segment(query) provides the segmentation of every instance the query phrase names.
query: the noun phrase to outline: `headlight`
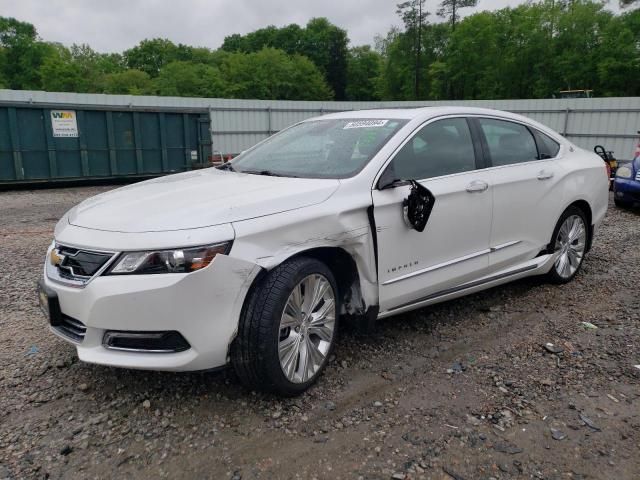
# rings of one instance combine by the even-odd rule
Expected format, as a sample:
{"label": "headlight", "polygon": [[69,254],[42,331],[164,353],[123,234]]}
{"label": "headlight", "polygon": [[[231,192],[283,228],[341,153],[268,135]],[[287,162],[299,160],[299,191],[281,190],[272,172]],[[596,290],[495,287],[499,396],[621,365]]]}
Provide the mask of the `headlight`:
{"label": "headlight", "polygon": [[616,177],[625,178],[631,178],[632,174],[632,170],[628,167],[624,166],[620,166],[616,171]]}
{"label": "headlight", "polygon": [[131,274],[189,273],[202,269],[209,265],[218,254],[228,254],[232,242],[227,242],[208,246],[180,249],[151,251],[129,252],[122,253],[108,273],[110,275]]}

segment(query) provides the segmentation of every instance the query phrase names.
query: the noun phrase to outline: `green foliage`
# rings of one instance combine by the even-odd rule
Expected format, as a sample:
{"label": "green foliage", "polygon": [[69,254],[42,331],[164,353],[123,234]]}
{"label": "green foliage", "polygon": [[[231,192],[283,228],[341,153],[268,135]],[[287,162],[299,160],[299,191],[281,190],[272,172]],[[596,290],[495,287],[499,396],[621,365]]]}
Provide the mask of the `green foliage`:
{"label": "green foliage", "polygon": [[168,39],[155,38],[141,41],[140,44],[128,50],[123,53],[124,60],[128,68],[140,70],[152,77],[158,76],[162,68],[172,62],[177,61],[186,61],[191,60],[195,50],[201,50],[180,44],[176,45]]}
{"label": "green foliage", "polygon": [[[393,32],[383,42],[386,53],[379,82],[379,91],[383,99],[402,100],[437,98],[446,98],[448,94],[446,86],[448,82],[447,77],[442,78],[442,73],[449,70],[445,64],[439,71],[440,77],[436,80],[444,85],[442,93],[431,94],[432,84],[435,80],[429,73],[432,64],[439,61],[444,63],[445,51],[448,44],[450,30],[446,24],[427,24],[422,27],[419,52],[415,43],[416,39],[412,32]],[[416,74],[416,67],[420,69],[420,81],[417,91],[415,82]],[[415,58],[419,55],[419,59]]]}
{"label": "green foliage", "polygon": [[230,54],[224,61],[221,68],[224,77],[227,81],[227,96],[231,98],[279,99],[300,100],[332,100],[333,93],[327,84],[318,68],[308,59],[299,55],[288,56],[285,52],[271,48],[265,48],[260,51],[246,54],[238,53]]}
{"label": "green foliage", "polygon": [[396,12],[400,17],[404,24],[406,32],[417,31],[424,26],[426,17],[430,15],[430,13],[426,11],[426,0],[408,0],[397,5],[397,10]]}
{"label": "green foliage", "polygon": [[273,26],[269,26],[244,35],[234,34],[225,38],[221,49],[230,52],[243,52],[245,53],[256,52],[266,47],[276,48],[282,50],[291,55],[302,52],[304,40],[305,30],[296,24],[293,24],[280,28]]}
{"label": "green foliage", "polygon": [[223,79],[219,69],[215,67],[205,64],[180,61],[174,61],[163,67],[154,82],[155,87],[155,91],[158,95],[171,96],[202,97],[215,97],[222,98],[226,96],[226,83]]}
{"label": "green foliage", "polygon": [[325,18],[314,18],[308,22],[304,29],[295,24],[279,28],[271,26],[255,31],[243,36],[237,34],[226,37],[221,49],[228,52],[238,52],[249,53],[259,51],[266,47],[278,49],[292,55],[303,55],[312,61],[319,69],[334,92],[336,100],[341,100],[345,98],[347,75],[348,38],[346,32],[332,24]]}
{"label": "green foliage", "polygon": [[350,49],[348,58],[347,73],[347,78],[346,99],[356,101],[375,100],[379,100],[378,89],[378,81],[382,67],[382,55],[375,51],[369,46],[363,46]]}
{"label": "green foliage", "polygon": [[63,46],[41,40],[32,24],[0,16],[0,88],[107,93],[302,100],[415,100],[526,98],[548,98],[565,89],[593,89],[596,96],[640,96],[640,9],[614,15],[596,0],[541,0],[495,11],[483,11],[460,19],[460,9],[475,5],[477,0],[441,0],[437,14],[446,18],[447,22],[429,23],[424,0],[407,0],[397,6],[402,27],[392,27],[386,35],[376,37],[374,50],[368,46],[349,48],[347,33],[324,18],[311,19],[304,27],[293,24],[282,27],[270,26],[245,35],[230,35],[219,50],[176,44],[167,39],[147,39],[123,53],[100,54],[86,45]]}
{"label": "green foliage", "polygon": [[602,95],[611,96],[621,96],[625,95],[634,96],[640,95],[640,82],[637,78],[640,74],[640,32],[640,9],[636,11],[614,18],[607,24],[603,32],[602,45],[598,53],[597,71]]}
{"label": "green foliage", "polygon": [[134,69],[128,69],[121,72],[108,74],[105,77],[103,83],[103,92],[110,94],[123,94],[142,95],[155,93],[151,77],[145,72]]}
{"label": "green foliage", "polygon": [[348,39],[346,31],[334,26],[325,18],[316,18],[309,21],[305,29],[303,47],[300,53],[309,58],[320,70],[326,77],[327,82],[334,91],[336,100],[343,100],[345,96],[347,76],[347,67]]}
{"label": "green foliage", "polygon": [[33,25],[25,22],[21,22],[13,18],[0,17],[0,46],[3,50],[2,60],[3,66],[3,72],[2,76],[8,87],[14,89],[36,89],[40,87],[40,80],[38,70],[47,55],[52,52],[52,47],[38,40],[36,31]]}
{"label": "green foliage", "polygon": [[3,88],[8,88],[8,82],[5,76],[5,72],[7,68],[7,61],[6,57],[7,53],[5,48],[0,47],[0,88],[5,89]]}
{"label": "green foliage", "polygon": [[[415,60],[410,50],[414,36],[410,30],[398,32],[384,43],[386,57],[380,81],[382,97],[392,99],[486,99],[509,98],[548,98],[564,89],[593,89],[597,96],[614,95],[637,95],[640,88],[640,14],[636,11],[617,16],[604,9],[603,4],[587,0],[575,0],[571,2],[557,2],[545,0],[539,3],[532,3],[491,12],[480,12],[460,20],[454,30],[451,22],[447,24],[423,26],[420,61],[423,83],[417,94],[413,92],[414,79],[411,70]],[[459,2],[457,8],[464,4]]]}
{"label": "green foliage", "polygon": [[424,87],[422,80],[423,78],[423,35],[429,14],[426,10],[425,5],[426,0],[409,0],[397,5],[397,13],[401,18],[405,26],[404,41],[406,52],[412,59],[413,66],[412,70],[413,84],[413,98],[423,98],[422,94]]}
{"label": "green foliage", "polygon": [[51,48],[49,55],[45,57],[39,70],[41,88],[47,91],[101,93],[104,88],[103,83],[106,75],[113,73],[121,72],[124,68],[121,56],[117,54],[101,54],[94,51],[87,45],[74,45],[69,49],[59,44],[50,44]]}
{"label": "green foliage", "polygon": [[88,85],[84,80],[78,67],[73,60],[70,51],[62,45],[56,44],[52,44],[53,49],[50,55],[45,58],[39,70],[41,79],[41,88],[47,91],[67,92],[80,91],[86,91]]}
{"label": "green foliage", "polygon": [[452,29],[455,29],[456,23],[458,22],[460,15],[459,10],[462,8],[474,7],[478,4],[478,0],[443,0],[440,4],[439,8],[437,11],[437,15],[448,19],[448,21],[451,25]]}

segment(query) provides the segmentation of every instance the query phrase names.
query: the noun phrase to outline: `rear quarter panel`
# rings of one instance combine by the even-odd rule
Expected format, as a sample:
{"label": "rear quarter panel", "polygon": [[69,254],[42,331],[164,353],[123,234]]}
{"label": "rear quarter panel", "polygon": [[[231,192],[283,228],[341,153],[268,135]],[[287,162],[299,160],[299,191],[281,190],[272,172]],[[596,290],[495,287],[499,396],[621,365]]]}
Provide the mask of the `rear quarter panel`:
{"label": "rear quarter panel", "polygon": [[606,166],[602,159],[594,153],[572,146],[566,156],[561,160],[565,174],[562,180],[562,203],[558,206],[557,215],[551,228],[552,231],[558,218],[569,205],[580,200],[586,201],[590,206],[592,213],[591,224],[597,227],[603,219],[608,208],[609,188],[609,183]]}

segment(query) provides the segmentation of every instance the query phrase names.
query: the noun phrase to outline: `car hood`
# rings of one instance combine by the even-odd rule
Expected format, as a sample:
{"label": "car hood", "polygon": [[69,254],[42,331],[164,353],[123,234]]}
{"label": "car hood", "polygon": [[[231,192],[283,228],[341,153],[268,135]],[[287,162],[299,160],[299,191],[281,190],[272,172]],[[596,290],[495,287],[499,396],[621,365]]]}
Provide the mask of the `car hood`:
{"label": "car hood", "polygon": [[310,179],[275,177],[240,173],[211,168],[167,176],[127,186],[92,197],[79,204],[68,213],[68,222],[75,226],[99,230],[133,233],[193,229],[260,217],[305,207],[323,202],[331,196],[339,186],[339,181],[331,179]]}

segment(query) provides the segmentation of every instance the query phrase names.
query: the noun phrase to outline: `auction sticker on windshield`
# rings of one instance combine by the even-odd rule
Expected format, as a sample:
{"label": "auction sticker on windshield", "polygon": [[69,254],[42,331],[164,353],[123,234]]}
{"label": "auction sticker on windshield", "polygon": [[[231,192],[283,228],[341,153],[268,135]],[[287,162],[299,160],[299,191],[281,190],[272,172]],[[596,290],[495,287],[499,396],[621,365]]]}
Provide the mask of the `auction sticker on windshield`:
{"label": "auction sticker on windshield", "polygon": [[349,122],[342,128],[345,129],[362,128],[381,127],[385,126],[389,120],[364,120],[360,121]]}

